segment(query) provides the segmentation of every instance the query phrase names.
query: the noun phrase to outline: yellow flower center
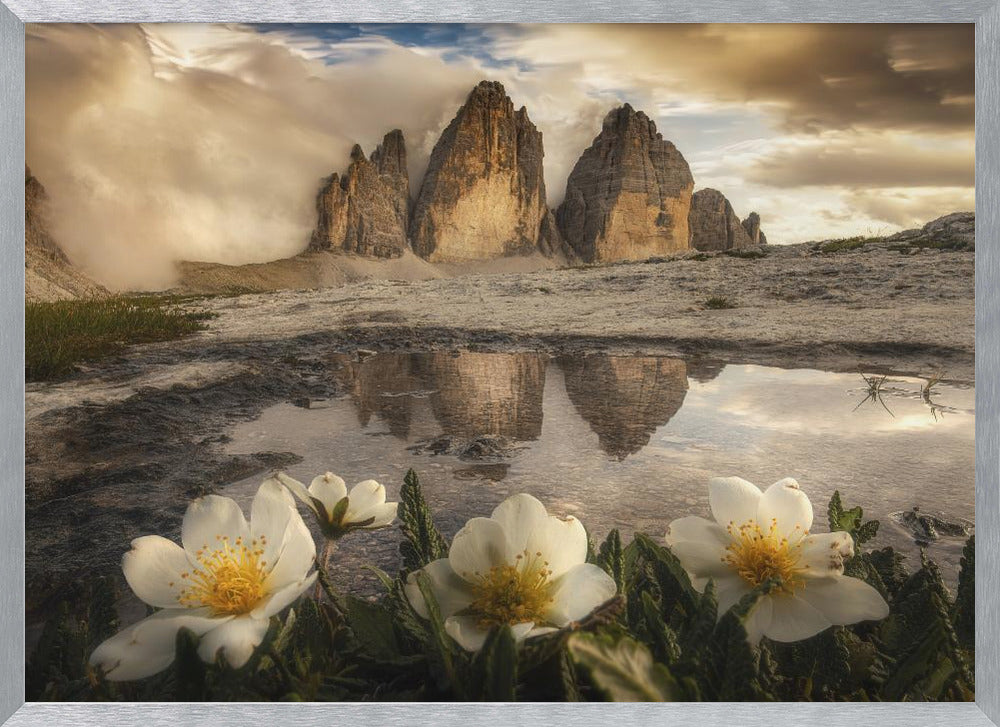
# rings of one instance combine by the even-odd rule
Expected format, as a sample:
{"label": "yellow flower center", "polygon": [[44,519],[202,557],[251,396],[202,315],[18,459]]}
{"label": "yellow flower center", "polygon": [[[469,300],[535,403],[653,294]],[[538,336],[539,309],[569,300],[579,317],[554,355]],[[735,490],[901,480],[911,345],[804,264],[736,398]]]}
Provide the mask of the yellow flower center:
{"label": "yellow flower center", "polygon": [[211,550],[205,545],[196,554],[199,567],[192,573],[182,573],[180,577],[189,583],[181,592],[179,600],[182,605],[193,608],[208,607],[218,615],[239,615],[249,613],[267,594],[265,582],[268,571],[266,561],[260,559],[264,552],[261,546],[266,545],[266,536],[261,536],[260,540],[253,540],[248,547],[239,536],[234,543],[230,543],[227,536],[217,536],[218,545]]}
{"label": "yellow flower center", "polygon": [[511,625],[528,622],[542,623],[546,612],[554,599],[551,594],[552,582],[548,579],[552,574],[547,561],[543,561],[540,551],[533,556],[527,551],[517,556],[515,564],[494,566],[485,574],[476,573],[477,583],[473,586],[475,597],[467,612],[478,618],[478,627],[487,629],[495,625]]}
{"label": "yellow flower center", "polygon": [[[731,522],[727,528],[732,541],[726,548],[726,556],[722,559],[739,574],[752,588],[777,577],[783,582],[778,592],[790,594],[805,584],[799,573],[804,570],[798,566],[801,554],[800,537],[795,537],[793,542],[778,533],[776,520],[772,520],[768,530],[763,530],[755,521],[751,520],[737,527]],[[801,535],[807,535],[808,531],[801,531]]]}

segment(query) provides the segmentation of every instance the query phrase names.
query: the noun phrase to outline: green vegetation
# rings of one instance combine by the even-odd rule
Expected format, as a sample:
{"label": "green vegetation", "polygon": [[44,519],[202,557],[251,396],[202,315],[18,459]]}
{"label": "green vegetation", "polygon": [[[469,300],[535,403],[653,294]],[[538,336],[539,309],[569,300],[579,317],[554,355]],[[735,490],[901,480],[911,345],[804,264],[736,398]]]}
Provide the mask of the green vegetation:
{"label": "green vegetation", "polygon": [[819,245],[819,251],[825,254],[858,249],[870,243],[876,242],[880,242],[884,239],[880,237],[864,236],[856,236],[854,237],[830,241]]}
{"label": "green vegetation", "polygon": [[744,259],[760,259],[766,257],[766,253],[758,249],[732,249],[724,251],[723,254],[729,257]]}
{"label": "green vegetation", "polygon": [[448,544],[435,525],[415,474],[411,470],[401,491],[402,569],[395,577],[376,571],[385,591],[376,601],[338,593],[322,573],[323,601],[305,597],[284,617],[275,616],[262,644],[244,667],[233,670],[221,655],[214,664],[204,664],[197,655],[198,637],[184,629],[178,634],[176,660],[165,672],[135,683],[112,683],[85,662],[96,645],[118,630],[113,578],[91,581],[47,623],[26,670],[28,700],[411,701],[517,701],[673,700],[684,701],[974,701],[974,539],[970,537],[964,550],[956,596],[951,595],[934,563],[923,556],[912,572],[893,549],[864,550],[878,535],[878,521],[865,521],[861,507],[846,508],[836,492],[828,506],[829,530],[850,533],[856,554],[845,559],[844,574],[863,581],[883,595],[891,610],[885,619],[829,628],[810,638],[787,644],[765,638],[757,645],[749,644],[745,625],[759,599],[784,586],[780,576],[761,583],[723,614],[712,582],[697,590],[672,550],[640,532],[626,545],[616,529],[587,559],[614,578],[620,593],[588,616],[557,631],[516,643],[509,626],[494,626],[479,653],[465,652],[447,634],[425,572],[415,578],[427,598],[429,619],[419,618],[402,590],[408,576],[448,552]]}
{"label": "green vegetation", "polygon": [[907,253],[912,250],[923,249],[933,249],[951,251],[960,251],[973,250],[974,246],[967,241],[958,237],[940,237],[935,239],[925,238],[920,238],[906,242],[889,246],[889,249],[895,251],[902,253]]}
{"label": "green vegetation", "polygon": [[726,296],[715,295],[710,297],[704,301],[704,308],[714,310],[732,309],[737,307],[736,302]]}
{"label": "green vegetation", "polygon": [[205,328],[203,321],[212,314],[184,309],[182,305],[190,301],[191,297],[148,296],[118,296],[96,299],[47,302],[27,302],[25,306],[25,375],[27,382],[57,379],[72,373],[77,365],[120,353],[130,344],[171,340]]}

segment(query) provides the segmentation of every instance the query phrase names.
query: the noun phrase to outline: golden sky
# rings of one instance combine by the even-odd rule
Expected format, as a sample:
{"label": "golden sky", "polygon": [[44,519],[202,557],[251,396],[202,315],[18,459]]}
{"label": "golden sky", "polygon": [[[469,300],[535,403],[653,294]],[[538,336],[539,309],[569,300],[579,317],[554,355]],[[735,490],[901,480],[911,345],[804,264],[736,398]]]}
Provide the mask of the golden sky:
{"label": "golden sky", "polygon": [[406,135],[414,193],[436,139],[472,86],[481,79],[500,80],[544,134],[546,181],[552,206],[560,202],[569,170],[600,128],[604,113],[625,101],[648,114],[690,162],[697,188],[714,187],[726,194],[741,217],[756,209],[770,241],[778,243],[895,231],[974,204],[974,33],[972,25],[499,25],[95,26],[29,25],[27,33],[27,162],[51,193],[59,238],[73,258],[113,286],[168,286],[176,258],[251,263],[291,255],[304,248],[313,222],[313,201],[320,178],[347,166],[350,145],[358,141],[369,153],[385,132],[398,126]]}

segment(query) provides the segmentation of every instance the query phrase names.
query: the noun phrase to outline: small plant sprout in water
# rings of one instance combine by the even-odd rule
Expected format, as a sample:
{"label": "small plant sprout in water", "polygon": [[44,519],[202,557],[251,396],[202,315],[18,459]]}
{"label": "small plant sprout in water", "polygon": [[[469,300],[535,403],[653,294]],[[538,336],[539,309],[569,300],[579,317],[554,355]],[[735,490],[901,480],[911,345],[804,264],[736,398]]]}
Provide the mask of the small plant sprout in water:
{"label": "small plant sprout in water", "polygon": [[887,375],[875,375],[867,376],[863,373],[859,373],[868,388],[865,396],[855,407],[853,411],[857,411],[860,407],[869,402],[873,404],[877,403],[881,405],[890,416],[896,417],[886,404],[883,398],[883,387],[888,378]]}
{"label": "small plant sprout in water", "polygon": [[938,418],[938,414],[941,414],[942,419],[945,412],[950,410],[950,408],[938,404],[932,400],[932,389],[943,379],[943,373],[938,372],[925,380],[921,388],[921,398],[930,410],[935,422]]}
{"label": "small plant sprout in water", "polygon": [[835,625],[846,625],[868,620],[881,620],[889,614],[889,605],[877,590],[860,579],[844,575],[844,560],[854,556],[854,540],[849,532],[812,533],[813,507],[794,479],[788,478],[778,481],[762,492],[754,485],[738,477],[712,479],[709,484],[709,502],[714,521],[691,515],[671,522],[666,537],[667,544],[691,578],[693,588],[703,591],[711,579],[716,587],[719,618],[754,590],[763,590],[744,621],[748,641],[755,646],[763,636],[778,642],[794,642],[809,638]]}
{"label": "small plant sprout in water", "polygon": [[195,500],[188,508],[182,522],[182,546],[155,534],[134,539],[121,564],[126,581],[137,597],[158,611],[104,641],[93,652],[88,661],[111,681],[127,681],[145,678],[166,669],[175,659],[178,632],[185,628],[200,638],[197,653],[205,663],[214,663],[220,655],[233,669],[244,666],[265,637],[271,618],[296,601],[316,581],[317,573],[309,573],[315,559],[315,543],[287,491],[274,481],[263,482],[253,501],[249,523],[234,499],[211,495]]}

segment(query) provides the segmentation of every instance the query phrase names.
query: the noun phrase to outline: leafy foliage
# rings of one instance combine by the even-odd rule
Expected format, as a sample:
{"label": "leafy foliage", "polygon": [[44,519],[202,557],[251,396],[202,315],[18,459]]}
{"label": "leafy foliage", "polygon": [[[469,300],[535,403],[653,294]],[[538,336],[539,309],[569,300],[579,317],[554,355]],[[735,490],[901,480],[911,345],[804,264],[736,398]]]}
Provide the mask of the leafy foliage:
{"label": "leafy foliage", "polygon": [[[699,592],[668,546],[638,532],[627,546],[615,530],[592,552],[592,560],[613,577],[620,594],[577,624],[518,644],[509,626],[493,627],[480,652],[466,652],[448,634],[422,566],[447,554],[448,543],[435,526],[416,475],[406,475],[400,507],[402,571],[394,578],[380,574],[386,593],[373,601],[338,592],[323,578],[324,600],[302,599],[282,618],[274,617],[266,637],[248,664],[236,671],[221,658],[207,665],[197,655],[198,638],[186,630],[177,635],[177,656],[170,670],[136,683],[114,683],[87,665],[87,657],[98,643],[118,630],[113,580],[100,580],[47,623],[27,667],[27,698],[34,700],[150,700],[429,701],[682,700],[687,701],[826,700],[974,700],[974,537],[966,543],[956,597],[948,592],[934,563],[924,557],[914,573],[892,549],[860,551],[877,533],[878,521],[864,521],[861,507],[846,508],[836,492],[828,508],[831,529],[849,532],[858,547],[844,571],[878,589],[890,605],[890,615],[882,621],[831,628],[807,640],[786,644],[763,640],[755,647],[748,642],[746,625],[759,600],[781,584],[776,579],[763,583],[722,614],[712,582]],[[420,618],[404,593],[406,583],[417,584],[431,618]]]}

